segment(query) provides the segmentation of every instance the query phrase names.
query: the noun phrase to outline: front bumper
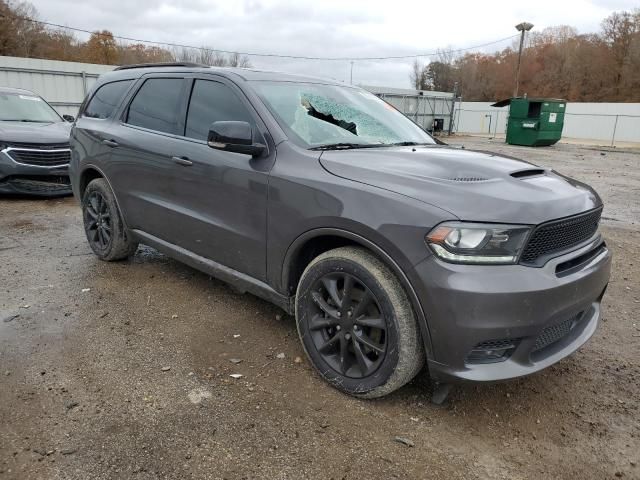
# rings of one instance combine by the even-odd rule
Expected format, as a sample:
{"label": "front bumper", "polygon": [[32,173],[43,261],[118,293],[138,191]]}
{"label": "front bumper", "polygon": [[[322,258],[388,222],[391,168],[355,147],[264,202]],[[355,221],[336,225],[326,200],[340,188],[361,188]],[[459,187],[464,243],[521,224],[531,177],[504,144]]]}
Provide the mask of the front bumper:
{"label": "front bumper", "polygon": [[68,165],[54,166],[35,166],[18,163],[3,151],[0,151],[0,194],[13,194],[47,196],[51,196],[68,195],[72,193],[71,187],[69,179]]}
{"label": "front bumper", "polygon": [[[599,236],[581,248],[551,260],[542,268],[513,265],[489,266],[448,264],[432,256],[417,265],[416,270],[422,281],[417,289],[426,315],[431,337],[432,351],[428,362],[431,376],[435,379],[444,382],[455,380],[486,381],[506,380],[534,373],[549,366],[574,352],[588,340],[596,330],[600,316],[600,302],[609,280],[611,264],[611,255]],[[503,359],[486,363],[479,362],[471,353],[480,345],[495,345],[508,340],[513,347]],[[584,259],[582,264],[575,259]]]}

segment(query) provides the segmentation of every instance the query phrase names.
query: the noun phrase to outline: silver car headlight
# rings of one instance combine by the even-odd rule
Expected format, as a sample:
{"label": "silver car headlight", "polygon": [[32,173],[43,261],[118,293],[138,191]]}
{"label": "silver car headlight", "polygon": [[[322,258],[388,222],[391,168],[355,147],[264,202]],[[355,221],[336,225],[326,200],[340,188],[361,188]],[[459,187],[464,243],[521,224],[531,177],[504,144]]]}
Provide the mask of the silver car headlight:
{"label": "silver car headlight", "polygon": [[437,257],[447,262],[467,264],[515,264],[525,244],[531,228],[527,226],[519,225],[485,224],[460,222],[446,222],[435,227],[426,237],[426,242]]}

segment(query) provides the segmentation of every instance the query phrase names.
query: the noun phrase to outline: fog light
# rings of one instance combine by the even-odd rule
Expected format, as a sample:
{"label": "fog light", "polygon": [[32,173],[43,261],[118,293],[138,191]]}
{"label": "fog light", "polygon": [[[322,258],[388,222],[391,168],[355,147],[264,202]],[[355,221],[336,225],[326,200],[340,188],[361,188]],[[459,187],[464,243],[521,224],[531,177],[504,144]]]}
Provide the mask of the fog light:
{"label": "fog light", "polygon": [[470,364],[482,364],[502,362],[509,358],[517,346],[519,339],[504,339],[500,340],[492,340],[480,343],[471,350],[465,359],[465,363]]}

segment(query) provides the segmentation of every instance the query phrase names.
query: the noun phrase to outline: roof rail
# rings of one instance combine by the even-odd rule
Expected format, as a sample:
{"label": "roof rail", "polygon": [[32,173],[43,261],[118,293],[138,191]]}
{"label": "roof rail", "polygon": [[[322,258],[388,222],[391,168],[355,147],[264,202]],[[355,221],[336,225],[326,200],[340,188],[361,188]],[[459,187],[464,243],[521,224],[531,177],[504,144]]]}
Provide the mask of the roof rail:
{"label": "roof rail", "polygon": [[186,67],[190,68],[199,67],[210,67],[207,65],[202,64],[187,62],[160,62],[156,63],[151,63],[135,64],[119,66],[113,70],[123,70],[139,68],[162,67]]}

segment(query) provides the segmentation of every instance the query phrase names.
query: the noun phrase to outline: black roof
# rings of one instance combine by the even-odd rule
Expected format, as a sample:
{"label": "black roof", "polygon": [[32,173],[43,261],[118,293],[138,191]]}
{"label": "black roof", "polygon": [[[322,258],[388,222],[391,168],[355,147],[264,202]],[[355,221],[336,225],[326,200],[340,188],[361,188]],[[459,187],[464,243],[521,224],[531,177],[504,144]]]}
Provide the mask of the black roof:
{"label": "black roof", "polygon": [[156,63],[152,63],[134,64],[118,66],[118,67],[114,69],[115,71],[122,70],[134,69],[138,68],[142,68],[175,67],[185,67],[190,68],[199,67],[197,68],[207,67],[207,65],[195,63],[187,62],[160,62]]}

